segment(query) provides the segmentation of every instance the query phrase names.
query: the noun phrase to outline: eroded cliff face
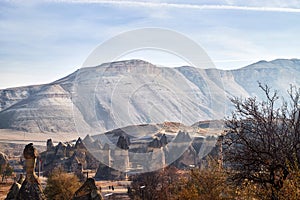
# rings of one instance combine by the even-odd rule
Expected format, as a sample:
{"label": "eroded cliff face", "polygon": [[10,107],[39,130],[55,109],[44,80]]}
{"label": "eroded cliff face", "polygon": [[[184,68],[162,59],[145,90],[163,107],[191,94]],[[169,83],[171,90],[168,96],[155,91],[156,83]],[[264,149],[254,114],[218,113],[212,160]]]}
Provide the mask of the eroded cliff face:
{"label": "eroded cliff face", "polygon": [[13,88],[3,89],[0,90],[0,111],[5,109],[23,100],[28,98],[31,94],[33,94],[41,89],[42,86],[40,85],[36,85],[38,86],[29,86]]}

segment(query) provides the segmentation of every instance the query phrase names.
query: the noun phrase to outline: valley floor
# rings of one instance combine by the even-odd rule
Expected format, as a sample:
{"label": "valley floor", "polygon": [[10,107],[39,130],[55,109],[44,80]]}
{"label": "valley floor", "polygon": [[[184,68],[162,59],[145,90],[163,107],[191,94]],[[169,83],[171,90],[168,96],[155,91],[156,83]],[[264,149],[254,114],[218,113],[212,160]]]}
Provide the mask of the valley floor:
{"label": "valley floor", "polygon": [[[0,129],[0,142],[5,143],[25,144],[32,143],[36,146],[37,145],[45,146],[46,144],[47,139],[52,138],[53,143],[63,142],[77,139],[79,137],[76,133],[72,134],[68,133],[30,133],[19,131],[12,130],[8,129]],[[2,150],[0,147],[0,151]]]}

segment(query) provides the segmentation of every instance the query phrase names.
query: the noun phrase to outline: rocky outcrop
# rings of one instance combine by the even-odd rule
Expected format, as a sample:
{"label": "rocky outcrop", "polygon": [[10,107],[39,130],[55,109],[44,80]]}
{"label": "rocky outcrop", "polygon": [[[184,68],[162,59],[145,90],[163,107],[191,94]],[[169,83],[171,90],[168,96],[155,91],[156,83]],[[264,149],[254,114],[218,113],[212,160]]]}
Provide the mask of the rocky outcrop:
{"label": "rocky outcrop", "polygon": [[192,140],[192,139],[189,134],[189,133],[183,131],[179,131],[176,136],[172,142],[175,143],[180,143],[191,142]]}
{"label": "rocky outcrop", "polygon": [[156,148],[160,148],[165,146],[168,143],[167,138],[165,134],[164,133],[161,137],[161,138],[156,137],[149,143],[148,147]]}
{"label": "rocky outcrop", "polygon": [[127,150],[129,149],[130,141],[129,143],[129,138],[122,135],[118,138],[117,145],[117,147],[121,148],[119,149]]}
{"label": "rocky outcrop", "polygon": [[9,190],[9,191],[5,199],[6,200],[14,200],[16,199],[18,194],[21,187],[21,184],[17,182],[13,183],[13,184]]}
{"label": "rocky outcrop", "polygon": [[83,165],[80,161],[76,155],[76,151],[69,160],[68,162],[69,164],[69,170],[67,171],[72,172],[81,180],[82,182],[85,178],[83,174]]}
{"label": "rocky outcrop", "polygon": [[196,166],[198,161],[197,153],[193,146],[189,146],[179,158],[174,162],[171,164],[177,168],[182,169],[189,168],[191,166]]}
{"label": "rocky outcrop", "polygon": [[157,138],[154,138],[149,144],[148,146],[151,147],[155,148],[159,148],[162,147],[161,141]]}
{"label": "rocky outcrop", "polygon": [[23,174],[20,174],[19,180],[17,182],[13,183],[13,184],[9,190],[9,191],[6,198],[4,199],[7,200],[14,200],[16,199],[18,194],[23,182],[24,182],[24,178]]}
{"label": "rocky outcrop", "polygon": [[85,147],[86,145],[86,147],[89,146],[87,147],[93,146],[94,142],[95,142],[93,138],[88,134],[82,141]]}
{"label": "rocky outcrop", "polygon": [[160,141],[163,147],[164,146],[168,143],[168,142],[167,138],[165,134],[163,134],[160,139]]}
{"label": "rocky outcrop", "polygon": [[59,143],[56,147],[56,149],[55,156],[61,158],[67,157],[66,156],[66,151],[67,145],[66,145],[61,142],[59,142]]}
{"label": "rocky outcrop", "polygon": [[43,192],[39,179],[36,175],[35,173],[36,159],[38,157],[38,153],[36,149],[34,148],[32,143],[26,145],[24,150],[23,155],[25,159],[26,175],[26,177],[20,189],[16,198],[18,200],[45,200],[46,198]]}
{"label": "rocky outcrop", "polygon": [[[58,142],[58,145],[52,147],[51,143],[52,143],[50,138],[47,142],[47,150],[41,153],[42,166],[41,166],[44,172],[51,172],[54,168],[59,167],[63,167],[65,171],[69,172],[73,172],[79,176],[77,177],[82,177],[82,170],[85,169],[94,169],[94,170],[98,168],[99,163],[87,149],[84,144],[83,140],[79,137],[75,144]],[[47,176],[49,174],[45,173],[43,174]]]}
{"label": "rocky outcrop", "polygon": [[129,160],[129,154],[128,150],[119,149],[115,148],[117,149],[111,150],[111,156],[110,154],[111,162],[111,166],[116,169],[118,169],[122,171],[126,171],[128,169],[130,161]]}
{"label": "rocky outcrop", "polygon": [[1,174],[3,170],[4,170],[6,165],[7,165],[8,161],[7,155],[1,152],[0,153],[0,174]]}
{"label": "rocky outcrop", "polygon": [[100,180],[123,180],[125,178],[125,174],[124,173],[114,169],[108,166],[101,164],[100,164],[95,175],[95,179]]}
{"label": "rocky outcrop", "polygon": [[182,131],[180,130],[172,141],[162,149],[164,149],[164,151],[166,162],[170,164],[176,161],[187,149],[192,143],[192,139],[189,134],[188,132]]}
{"label": "rocky outcrop", "polygon": [[103,198],[95,183],[95,180],[92,178],[88,178],[80,188],[76,191],[74,195],[73,200],[103,200]]}
{"label": "rocky outcrop", "polygon": [[86,149],[86,148],[83,143],[82,139],[79,137],[76,142],[75,145],[75,149]]}
{"label": "rocky outcrop", "polygon": [[52,141],[52,139],[48,139],[47,142],[46,146],[47,144],[47,151],[52,151],[54,149],[54,145]]}
{"label": "rocky outcrop", "polygon": [[87,135],[82,141],[85,147],[90,150],[91,149],[102,149],[103,147],[103,146],[99,139],[94,140],[90,135]]}

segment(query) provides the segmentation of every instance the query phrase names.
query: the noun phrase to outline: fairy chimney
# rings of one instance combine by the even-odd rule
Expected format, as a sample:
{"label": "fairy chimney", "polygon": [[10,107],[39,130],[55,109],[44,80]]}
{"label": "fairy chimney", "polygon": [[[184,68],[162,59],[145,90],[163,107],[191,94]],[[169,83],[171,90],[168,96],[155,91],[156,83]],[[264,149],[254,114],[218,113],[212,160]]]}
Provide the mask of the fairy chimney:
{"label": "fairy chimney", "polygon": [[27,145],[26,144],[24,151],[23,150],[23,155],[25,159],[26,177],[22,184],[22,185],[19,191],[16,199],[19,200],[33,200],[31,199],[40,200],[44,200],[46,199],[44,193],[43,195],[43,190],[41,186],[40,182],[36,174],[35,173],[36,160],[38,156],[38,151],[34,148],[32,143],[31,143]]}
{"label": "fairy chimney", "polygon": [[74,195],[73,200],[103,200],[103,198],[95,183],[95,180],[92,178],[88,178],[82,186],[76,191]]}

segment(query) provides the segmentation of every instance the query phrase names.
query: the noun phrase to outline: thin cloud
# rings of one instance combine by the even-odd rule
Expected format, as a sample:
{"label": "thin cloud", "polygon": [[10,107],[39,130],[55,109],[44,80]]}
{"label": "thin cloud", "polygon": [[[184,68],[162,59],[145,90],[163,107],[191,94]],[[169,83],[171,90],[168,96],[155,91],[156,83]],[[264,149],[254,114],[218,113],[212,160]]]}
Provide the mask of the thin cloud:
{"label": "thin cloud", "polygon": [[300,9],[298,8],[276,7],[268,7],[246,6],[224,5],[208,5],[186,4],[173,3],[155,2],[147,2],[133,1],[103,0],[57,0],[54,2],[59,2],[80,3],[94,3],[105,4],[116,5],[129,6],[133,7],[135,6],[152,7],[154,8],[159,7],[174,8],[189,9],[210,10],[241,10],[252,11],[271,12],[281,12],[296,13],[300,13]]}

